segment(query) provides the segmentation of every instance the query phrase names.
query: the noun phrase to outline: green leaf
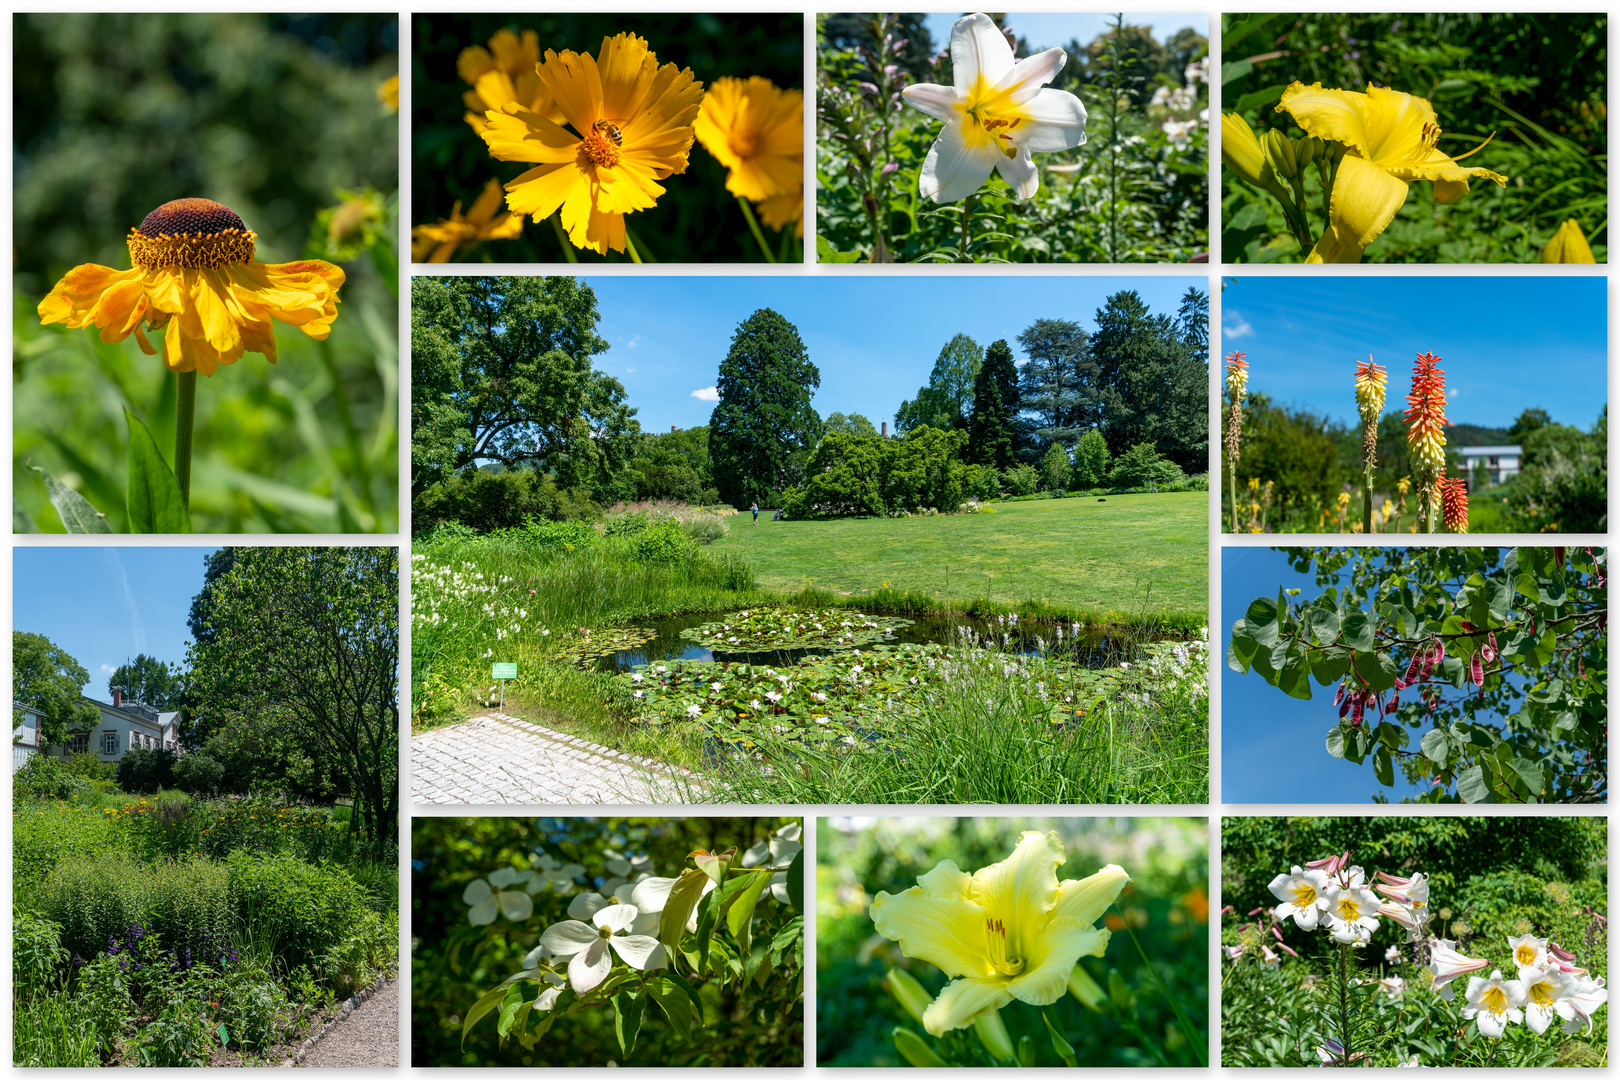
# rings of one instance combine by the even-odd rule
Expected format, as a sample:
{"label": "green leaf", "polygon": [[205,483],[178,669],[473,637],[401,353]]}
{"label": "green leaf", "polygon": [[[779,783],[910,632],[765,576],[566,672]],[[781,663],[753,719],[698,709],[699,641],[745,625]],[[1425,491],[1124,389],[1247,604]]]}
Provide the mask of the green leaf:
{"label": "green leaf", "polygon": [[1517,774],[1525,783],[1531,796],[1540,796],[1545,786],[1545,780],[1543,772],[1539,764],[1521,757],[1515,757],[1511,763],[1512,767]]}
{"label": "green leaf", "polygon": [[615,1033],[621,1052],[628,1057],[633,1049],[640,1029],[645,1002],[641,995],[634,990],[626,989],[612,997],[615,1025]]}
{"label": "green leaf", "polygon": [[1521,573],[1514,580],[1515,591],[1533,602],[1538,602],[1540,598],[1540,591],[1534,576],[1529,573]]}
{"label": "green leaf", "polygon": [[521,985],[515,983],[508,990],[502,1001],[497,1024],[498,1035],[504,1040],[511,1028],[517,1011],[524,1003],[523,991]]}
{"label": "green leaf", "polygon": [[1458,775],[1458,794],[1468,804],[1492,802],[1490,787],[1481,765],[1475,764]]}
{"label": "green leaf", "polygon": [[732,905],[726,916],[728,930],[739,943],[739,952],[749,952],[750,929],[752,920],[760,895],[768,885],[771,874],[767,872],[757,872],[752,874],[747,886]]}
{"label": "green leaf", "polygon": [[804,912],[804,883],[803,848],[795,854],[786,872],[786,887],[791,907],[797,911]]}
{"label": "green leaf", "polygon": [[1404,749],[1408,740],[1405,728],[1397,724],[1381,721],[1376,730],[1375,734],[1378,741],[1392,751]]}
{"label": "green leaf", "polygon": [[694,1026],[700,1026],[701,1005],[694,1005],[689,986],[684,989],[665,978],[649,980],[647,988],[649,996],[669,1020],[671,1026],[688,1045],[694,1045],[692,1030]]}
{"label": "green leaf", "polygon": [[1227,223],[1227,229],[1244,230],[1264,226],[1268,218],[1268,211],[1266,205],[1259,203],[1250,203],[1239,209]]}
{"label": "green leaf", "polygon": [[1327,752],[1333,757],[1343,760],[1346,756],[1346,737],[1348,730],[1344,725],[1340,724],[1331,729],[1327,736],[1326,743]]}
{"label": "green leaf", "polygon": [[1340,680],[1350,671],[1353,653],[1344,647],[1335,646],[1316,652],[1313,656],[1311,663],[1312,674],[1320,685],[1332,685]]}
{"label": "green leaf", "polygon": [[124,411],[129,432],[127,505],[130,531],[134,533],[192,533],[192,527],[176,476],[162,455],[146,424],[135,416],[126,406]]}
{"label": "green leaf", "polygon": [[1270,599],[1262,597],[1253,601],[1246,611],[1244,621],[1247,627],[1248,636],[1263,648],[1268,650],[1276,645],[1279,637],[1279,607]]}
{"label": "green leaf", "polygon": [[1332,608],[1319,606],[1311,609],[1308,616],[1312,634],[1318,645],[1334,645],[1340,633],[1340,622],[1336,612]]}
{"label": "green leaf", "polygon": [[464,1048],[466,1034],[475,1023],[501,1003],[507,992],[511,980],[505,980],[501,984],[484,994],[466,1013],[463,1024],[462,1043]]}
{"label": "green leaf", "polygon": [[1222,66],[1222,85],[1249,74],[1253,69],[1253,64],[1248,58],[1226,62]]}
{"label": "green leaf", "polygon": [[713,880],[717,886],[725,884],[727,871],[736,854],[737,848],[733,847],[722,853],[696,852],[692,855],[695,865]]}
{"label": "green leaf", "polygon": [[65,485],[52,474],[40,467],[29,465],[28,467],[42,476],[49,499],[57,511],[66,531],[71,534],[110,534],[112,530],[107,523],[104,515],[97,511],[82,495]]}
{"label": "green leaf", "polygon": [[1261,647],[1249,636],[1245,620],[1238,620],[1233,627],[1231,641],[1228,648],[1227,661],[1229,668],[1240,673],[1247,673],[1254,663],[1255,656]]}
{"label": "green leaf", "polygon": [[1358,652],[1354,653],[1353,664],[1356,674],[1367,684],[1367,688],[1377,693],[1391,689],[1399,675],[1399,669],[1394,659],[1387,653]]}
{"label": "green leaf", "polygon": [[1240,114],[1245,114],[1254,109],[1259,109],[1279,101],[1285,89],[1283,83],[1245,94],[1238,99],[1232,110]]}
{"label": "green leaf", "polygon": [[665,906],[660,916],[658,937],[673,960],[693,912],[702,896],[708,876],[702,869],[688,869],[683,871],[667,897]]}
{"label": "green leaf", "polygon": [[1540,590],[1540,598],[1542,602],[1557,606],[1561,606],[1566,602],[1568,594],[1562,575],[1555,571],[1553,575],[1541,583]]}
{"label": "green leaf", "polygon": [[1308,662],[1304,656],[1297,654],[1289,657],[1280,671],[1277,686],[1288,696],[1301,700],[1310,700],[1312,693],[1310,683],[1310,670]]}
{"label": "green leaf", "polygon": [[1437,727],[1424,734],[1420,744],[1423,754],[1438,765],[1444,766],[1449,758],[1450,748],[1450,740],[1444,731]]}
{"label": "green leaf", "polygon": [[1385,746],[1380,745],[1374,755],[1373,759],[1375,775],[1380,784],[1386,787],[1393,787],[1394,783],[1392,757],[1389,750]]}
{"label": "green leaf", "polygon": [[1376,646],[1375,625],[1365,612],[1354,610],[1346,615],[1341,624],[1341,632],[1343,644],[1359,652],[1372,652]]}

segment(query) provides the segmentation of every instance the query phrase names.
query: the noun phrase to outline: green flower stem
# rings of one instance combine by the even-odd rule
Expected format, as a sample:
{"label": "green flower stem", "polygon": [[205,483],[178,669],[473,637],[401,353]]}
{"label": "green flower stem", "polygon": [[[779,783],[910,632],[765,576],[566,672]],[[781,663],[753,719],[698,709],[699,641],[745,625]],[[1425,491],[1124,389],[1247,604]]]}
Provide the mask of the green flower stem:
{"label": "green flower stem", "polygon": [[1171,994],[1156,968],[1148,958],[1126,917],[1116,902],[1112,905],[1120,917],[1145,967],[1152,973],[1161,993],[1173,1009],[1183,1033],[1197,1057],[1200,1067],[1207,1065],[1207,1041],[1200,1042],[1178,998]]}
{"label": "green flower stem", "polygon": [[1227,472],[1230,484],[1231,498],[1232,533],[1236,534],[1239,530],[1238,517],[1238,496],[1237,479],[1235,473],[1235,462],[1229,456]]}
{"label": "green flower stem", "polygon": [[567,262],[572,263],[578,263],[578,258],[574,251],[572,243],[562,226],[560,220],[560,210],[551,215],[548,219],[557,237]]}
{"label": "green flower stem", "polygon": [[958,262],[968,262],[967,252],[970,229],[971,209],[974,196],[970,195],[963,202],[961,236],[959,248]]}
{"label": "green flower stem", "polygon": [[773,255],[754,214],[747,200],[739,196],[737,200],[757,244],[765,260],[770,263],[774,263],[778,260]]}
{"label": "green flower stem", "polygon": [[627,229],[626,232],[625,240],[626,244],[626,250],[634,264],[640,264],[643,262]]}
{"label": "green flower stem", "polygon": [[189,498],[197,374],[194,370],[179,373],[176,415],[174,470],[185,507],[189,510]]}
{"label": "green flower stem", "polygon": [[1352,1050],[1352,1036],[1349,1013],[1348,992],[1348,956],[1352,946],[1348,944],[1341,944],[1340,953],[1340,977],[1338,981],[1340,1040],[1343,1055],[1342,1060],[1345,1067],[1350,1067]]}
{"label": "green flower stem", "polygon": [[1372,535],[1374,529],[1373,510],[1373,467],[1370,462],[1364,468],[1363,499],[1364,535]]}

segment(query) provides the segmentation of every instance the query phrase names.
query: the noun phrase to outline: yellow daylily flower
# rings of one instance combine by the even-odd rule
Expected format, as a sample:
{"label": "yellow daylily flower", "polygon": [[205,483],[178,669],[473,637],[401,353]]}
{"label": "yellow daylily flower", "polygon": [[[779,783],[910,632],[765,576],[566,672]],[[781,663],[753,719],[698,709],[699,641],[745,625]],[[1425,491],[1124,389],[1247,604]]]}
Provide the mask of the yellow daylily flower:
{"label": "yellow daylily flower", "polygon": [[1386,228],[1406,199],[1409,182],[1431,180],[1436,203],[1450,204],[1462,199],[1471,178],[1489,179],[1505,187],[1506,177],[1486,169],[1465,167],[1435,146],[1441,131],[1432,105],[1425,99],[1399,91],[1369,85],[1365,93],[1323,88],[1319,82],[1308,87],[1296,80],[1284,92],[1276,110],[1288,112],[1305,133],[1345,144],[1348,148],[1338,169],[1329,202],[1329,225],[1306,262],[1358,263],[1365,248]]}
{"label": "yellow daylily flower", "polygon": [[1560,226],[1541,253],[1540,262],[1545,263],[1595,264],[1595,257],[1578,223],[1573,219],[1568,219]]}
{"label": "yellow daylily flower", "polygon": [[1065,861],[1063,843],[1056,833],[1025,832],[1008,859],[968,875],[947,859],[918,879],[918,885],[897,895],[880,892],[869,910],[877,933],[897,942],[905,956],[933,963],[953,979],[923,1013],[924,1027],[936,1037],[968,1025],[1017,999],[1036,1006],[1051,1005],[1067,991],[1069,976],[1080,956],[1102,956],[1111,932],[1093,926],[1131,878],[1121,867],[1112,864],[1087,878],[1058,883],[1056,867]]}

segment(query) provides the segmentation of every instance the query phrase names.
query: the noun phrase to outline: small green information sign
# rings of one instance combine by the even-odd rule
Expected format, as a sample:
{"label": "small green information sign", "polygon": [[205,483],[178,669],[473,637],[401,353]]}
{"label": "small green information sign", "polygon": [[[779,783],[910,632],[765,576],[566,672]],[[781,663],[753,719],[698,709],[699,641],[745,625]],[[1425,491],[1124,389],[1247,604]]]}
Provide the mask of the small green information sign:
{"label": "small green information sign", "polygon": [[517,666],[515,662],[512,663],[496,663],[492,665],[492,678],[499,679],[515,679],[517,672]]}

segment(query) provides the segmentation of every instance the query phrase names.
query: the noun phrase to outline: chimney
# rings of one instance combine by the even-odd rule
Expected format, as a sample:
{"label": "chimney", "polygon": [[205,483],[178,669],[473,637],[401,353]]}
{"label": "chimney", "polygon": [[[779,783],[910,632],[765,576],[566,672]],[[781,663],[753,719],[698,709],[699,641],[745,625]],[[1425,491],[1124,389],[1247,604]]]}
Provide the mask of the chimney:
{"label": "chimney", "polygon": [[882,422],[882,437],[886,440],[889,436],[889,426],[886,420]]}
{"label": "chimney", "polygon": [[111,688],[113,697],[113,707],[118,708],[122,708],[122,700],[123,688],[120,686],[114,686]]}
{"label": "chimney", "polygon": [[670,429],[672,433],[678,432],[678,425],[672,424]]}

